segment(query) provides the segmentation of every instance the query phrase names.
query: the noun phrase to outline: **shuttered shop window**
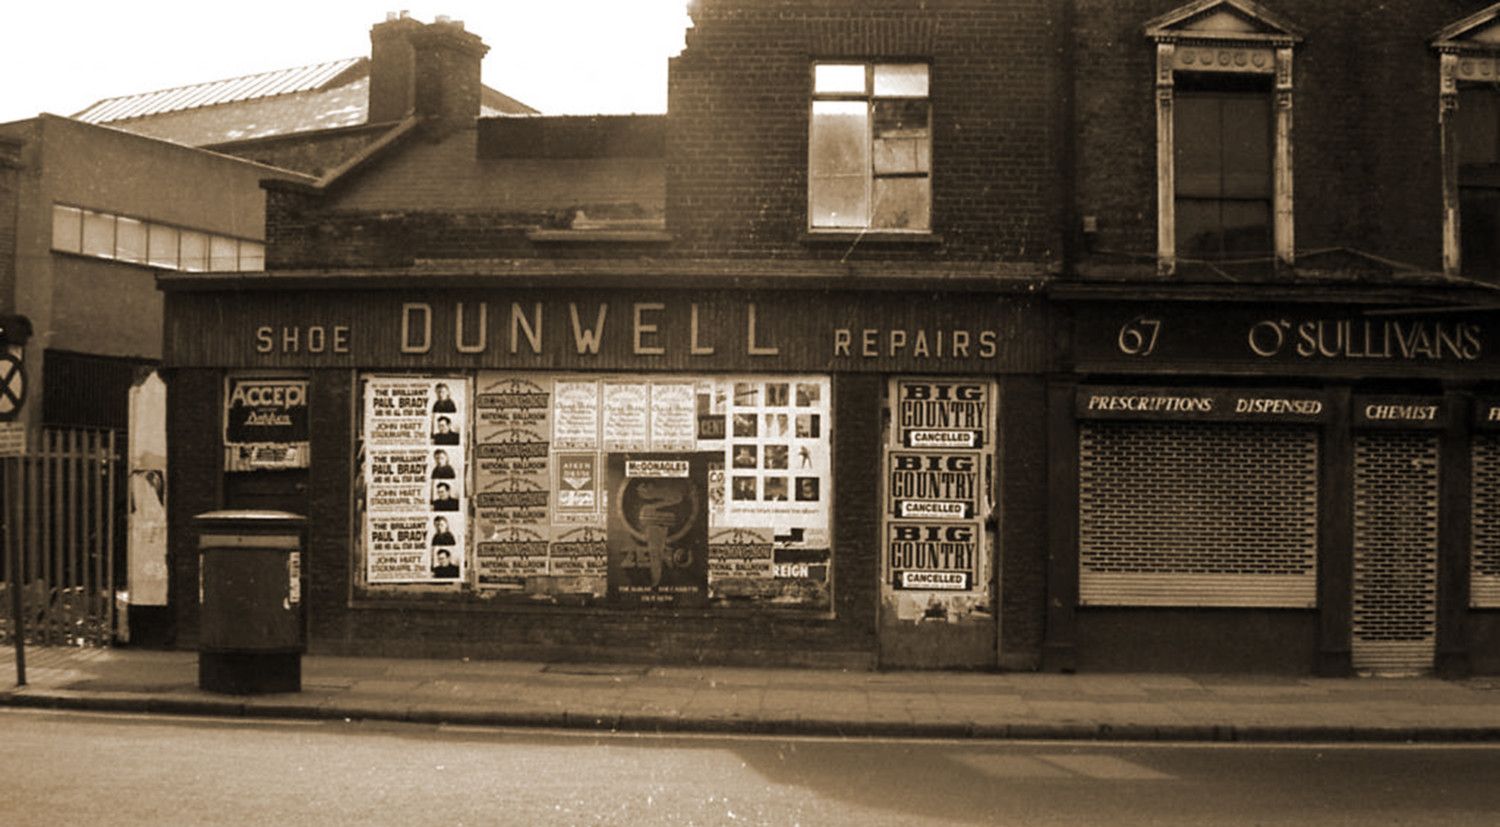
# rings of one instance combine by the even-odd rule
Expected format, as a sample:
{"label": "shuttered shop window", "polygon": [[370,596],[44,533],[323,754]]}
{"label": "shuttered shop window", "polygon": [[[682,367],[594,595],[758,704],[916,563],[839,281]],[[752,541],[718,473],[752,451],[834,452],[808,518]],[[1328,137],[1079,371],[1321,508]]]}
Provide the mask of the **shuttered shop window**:
{"label": "shuttered shop window", "polygon": [[1500,434],[1481,434],[1474,437],[1472,466],[1473,472],[1471,606],[1487,608],[1500,607]]}
{"label": "shuttered shop window", "polygon": [[1432,433],[1388,431],[1358,435],[1355,440],[1354,586],[1353,590],[1351,656],[1355,670],[1419,670],[1431,668],[1436,650],[1436,593],[1438,529],[1439,442]]}
{"label": "shuttered shop window", "polygon": [[1318,440],[1317,429],[1202,422],[1088,422],[1081,425],[1080,488],[1080,603],[1090,605],[1278,607],[1310,607],[1316,604]]}

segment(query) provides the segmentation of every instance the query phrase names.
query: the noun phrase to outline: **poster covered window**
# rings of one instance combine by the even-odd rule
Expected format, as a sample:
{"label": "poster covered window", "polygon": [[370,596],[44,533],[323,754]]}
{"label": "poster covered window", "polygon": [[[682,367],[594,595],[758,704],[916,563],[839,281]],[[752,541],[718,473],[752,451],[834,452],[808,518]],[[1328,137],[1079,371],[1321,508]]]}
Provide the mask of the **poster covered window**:
{"label": "poster covered window", "polygon": [[[424,472],[452,467],[460,529],[467,515],[468,553],[461,558],[465,594],[477,601],[633,607],[756,604],[825,610],[831,607],[831,385],[827,376],[707,376],[479,371],[472,375],[472,398],[460,395],[467,383],[450,379],[447,397],[455,401],[456,421],[471,423],[442,460],[431,460]],[[387,469],[404,465],[403,450],[414,450],[422,422],[401,423],[399,395],[437,403],[436,380],[370,376],[364,398],[366,453]],[[368,476],[367,512],[414,514],[415,493],[399,472],[387,483],[383,475]],[[369,569],[369,584],[431,582],[423,578]],[[368,535],[367,565],[373,567],[390,532]],[[415,569],[417,548],[396,553]],[[440,435],[434,418],[427,437]],[[384,557],[382,566],[401,566]]]}
{"label": "poster covered window", "polygon": [[448,377],[366,376],[362,387],[362,425],[359,455],[364,576],[368,584],[447,584],[464,582],[468,566],[467,543],[468,508],[468,380]]}
{"label": "poster covered window", "polygon": [[882,544],[883,548],[883,601],[890,615],[902,620],[963,620],[993,612],[990,584],[990,538],[986,523],[993,508],[994,384],[976,379],[904,377],[891,380],[889,387],[889,421],[884,451]]}

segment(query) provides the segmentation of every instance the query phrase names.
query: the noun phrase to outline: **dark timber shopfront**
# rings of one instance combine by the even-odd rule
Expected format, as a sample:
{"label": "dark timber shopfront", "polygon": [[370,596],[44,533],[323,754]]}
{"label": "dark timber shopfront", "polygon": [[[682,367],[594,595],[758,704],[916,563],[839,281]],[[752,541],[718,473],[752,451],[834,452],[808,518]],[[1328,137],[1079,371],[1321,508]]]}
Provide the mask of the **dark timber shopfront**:
{"label": "dark timber shopfront", "polygon": [[842,290],[800,282],[741,289],[599,287],[601,279],[368,271],[360,273],[164,277],[171,386],[174,604],[182,640],[196,628],[197,572],[188,522],[195,513],[226,507],[277,507],[308,515],[307,600],[309,647],[331,653],[847,666],[1033,666],[1039,658],[1045,548],[1044,375],[1056,354],[1044,303],[1019,291]]}
{"label": "dark timber shopfront", "polygon": [[1051,498],[1074,517],[1052,523],[1047,654],[1054,668],[1317,672],[1495,672],[1500,664],[1495,592],[1497,495],[1494,335],[1500,320],[1492,311],[1447,307],[1414,294],[1281,301],[1237,298],[1228,290],[1187,300],[1106,300],[1108,288],[1060,288],[1074,331],[1074,374],[1049,384],[1052,444],[1077,447],[1052,453]]}

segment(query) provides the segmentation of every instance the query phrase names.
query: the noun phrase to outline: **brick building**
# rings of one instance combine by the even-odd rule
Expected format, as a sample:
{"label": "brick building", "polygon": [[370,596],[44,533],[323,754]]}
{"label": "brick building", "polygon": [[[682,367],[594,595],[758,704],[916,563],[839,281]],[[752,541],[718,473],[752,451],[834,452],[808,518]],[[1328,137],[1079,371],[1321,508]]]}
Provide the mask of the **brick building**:
{"label": "brick building", "polygon": [[[165,275],[174,427],[174,603],[184,641],[197,625],[190,515],[225,506],[275,505],[310,515],[306,592],[311,645],[319,651],[934,668],[1496,671],[1495,435],[1491,229],[1496,7],[1470,2],[1358,4],[1048,0],[697,1],[683,54],[672,60],[666,117],[481,119],[474,89],[439,73],[417,80],[415,118],[404,131],[318,184],[270,181],[266,275]],[[481,48],[459,29],[432,38],[451,43],[457,78],[476,77]],[[224,428],[189,427],[196,410],[226,410]],[[280,413],[302,428],[261,430]]]}
{"label": "brick building", "polygon": [[1074,264],[1050,294],[1074,325],[1069,372],[1049,384],[1053,436],[1076,450],[1051,454],[1052,500],[1078,516],[1051,524],[1047,650],[1053,663],[1084,669],[1159,668],[1314,670],[1318,672],[1497,669],[1491,532],[1493,448],[1488,422],[1495,385],[1491,207],[1481,179],[1493,153],[1493,6],[1472,2],[1325,3],[1097,2],[1071,3],[1073,116]]}

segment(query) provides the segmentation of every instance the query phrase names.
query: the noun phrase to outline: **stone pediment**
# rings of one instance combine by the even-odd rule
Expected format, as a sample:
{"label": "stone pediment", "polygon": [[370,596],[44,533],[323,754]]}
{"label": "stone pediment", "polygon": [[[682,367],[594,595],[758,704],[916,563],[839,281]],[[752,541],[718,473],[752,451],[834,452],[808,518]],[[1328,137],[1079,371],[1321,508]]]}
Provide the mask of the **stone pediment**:
{"label": "stone pediment", "polygon": [[1290,46],[1302,39],[1300,31],[1288,22],[1250,0],[1196,0],[1147,22],[1144,28],[1147,36],[1159,41],[1259,43]]}
{"label": "stone pediment", "polygon": [[1446,51],[1461,52],[1469,51],[1500,52],[1500,3],[1496,3],[1478,12],[1453,23],[1438,32],[1432,40],[1433,47]]}

